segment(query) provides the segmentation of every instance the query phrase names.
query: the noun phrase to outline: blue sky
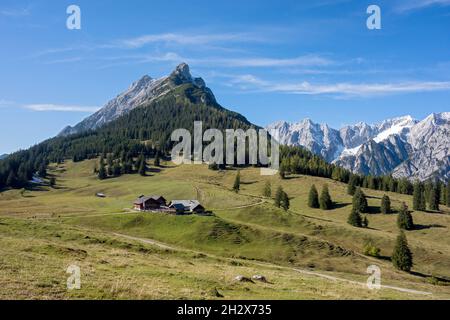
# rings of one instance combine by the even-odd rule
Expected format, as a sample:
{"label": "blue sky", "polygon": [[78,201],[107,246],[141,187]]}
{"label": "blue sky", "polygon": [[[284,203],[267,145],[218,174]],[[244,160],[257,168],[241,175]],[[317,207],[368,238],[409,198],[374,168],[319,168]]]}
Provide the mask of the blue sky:
{"label": "blue sky", "polygon": [[[408,114],[420,119],[432,112],[450,111],[450,0],[413,0],[365,1],[361,0],[277,1],[246,0],[208,1],[78,1],[20,1],[2,0],[0,7],[0,154],[24,148],[57,134],[65,125],[77,123],[146,73],[155,78],[166,75],[180,62],[188,62],[194,75],[203,77],[222,105],[243,114],[252,122],[263,125],[279,120],[298,121],[306,117],[338,127],[360,121],[376,122],[386,118]],[[366,9],[371,3],[381,7],[382,30],[368,30]],[[81,7],[81,30],[68,30],[66,9],[71,3]]]}

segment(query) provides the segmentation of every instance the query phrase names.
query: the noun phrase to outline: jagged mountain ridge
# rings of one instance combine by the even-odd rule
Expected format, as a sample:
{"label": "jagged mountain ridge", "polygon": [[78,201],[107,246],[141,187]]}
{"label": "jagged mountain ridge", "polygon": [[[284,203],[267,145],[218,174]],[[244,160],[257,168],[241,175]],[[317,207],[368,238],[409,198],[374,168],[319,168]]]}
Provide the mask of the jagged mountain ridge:
{"label": "jagged mountain ridge", "polygon": [[160,98],[169,93],[182,84],[191,84],[197,88],[201,89],[203,93],[200,99],[202,103],[217,103],[212,91],[206,85],[202,78],[195,78],[191,75],[188,64],[182,63],[168,76],[157,79],[154,79],[147,75],[135,82],[126,90],[110,101],[102,108],[73,127],[69,126],[63,129],[60,135],[65,136],[82,132],[88,130],[95,129],[120,117],[141,105],[150,103]]}
{"label": "jagged mountain ridge", "polygon": [[415,120],[411,116],[407,116],[389,119],[377,124],[371,125],[362,122],[357,124],[344,127],[339,130],[334,129],[325,124],[315,124],[309,118],[297,123],[277,122],[267,127],[268,132],[282,144],[302,146],[336,164],[357,173],[375,175],[382,175],[391,174],[396,177],[425,180],[436,177],[446,181],[449,177],[450,165],[450,111],[437,114],[432,114],[422,121]]}

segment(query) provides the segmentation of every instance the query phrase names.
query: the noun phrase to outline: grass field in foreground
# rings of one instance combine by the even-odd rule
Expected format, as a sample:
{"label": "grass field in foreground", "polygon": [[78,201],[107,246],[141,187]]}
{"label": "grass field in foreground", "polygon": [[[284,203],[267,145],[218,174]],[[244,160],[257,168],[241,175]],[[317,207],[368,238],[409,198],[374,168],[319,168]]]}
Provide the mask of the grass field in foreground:
{"label": "grass field in foreground", "polygon": [[[167,166],[147,177],[131,175],[100,181],[92,174],[93,160],[79,163],[68,162],[48,171],[57,177],[57,187],[25,192],[13,190],[0,193],[1,287],[0,297],[39,298],[215,298],[215,287],[227,298],[319,299],[450,298],[450,287],[436,279],[450,277],[449,208],[442,207],[443,214],[419,212],[412,213],[418,228],[407,233],[415,264],[412,275],[394,270],[389,260],[397,233],[395,214],[387,215],[377,214],[369,215],[370,229],[359,229],[346,224],[352,198],[346,194],[346,186],[331,180],[298,175],[282,181],[278,176],[261,177],[255,168],[241,170],[242,183],[239,195],[230,190],[237,171],[214,172],[204,166]],[[139,194],[161,194],[167,199],[198,199],[216,215],[209,217],[134,213],[130,211],[132,202]],[[420,296],[389,290],[371,291],[360,286],[297,273],[290,268],[301,268],[364,283],[367,278],[366,269],[371,263],[381,266],[383,283],[413,289],[433,292],[433,296]],[[328,183],[336,208],[330,211],[313,210],[306,207],[307,192],[313,182],[320,189],[324,183]],[[270,180],[274,189],[281,184],[291,198],[291,209],[288,213],[274,207],[271,200],[260,197],[266,180]],[[65,269],[73,261],[79,262],[86,273],[83,290],[68,293],[65,289]],[[114,233],[157,240],[192,252],[164,250],[118,237]],[[273,284],[243,284],[232,281],[237,274],[264,274]],[[364,242],[369,239],[381,248],[382,259],[367,258],[361,254]],[[411,204],[411,196],[388,193],[395,208],[403,201]],[[383,192],[366,190],[372,208],[378,206]],[[106,193],[106,199],[94,197],[97,192]]]}

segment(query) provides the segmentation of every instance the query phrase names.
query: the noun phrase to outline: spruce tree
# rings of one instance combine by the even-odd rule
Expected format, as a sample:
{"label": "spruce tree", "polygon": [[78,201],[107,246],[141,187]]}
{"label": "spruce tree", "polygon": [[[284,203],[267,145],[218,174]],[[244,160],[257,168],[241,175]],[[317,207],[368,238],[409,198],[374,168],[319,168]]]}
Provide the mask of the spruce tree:
{"label": "spruce tree", "polygon": [[117,161],[115,161],[113,168],[113,175],[116,176],[116,177],[121,175],[122,169],[119,162]]}
{"label": "spruce tree", "polygon": [[413,219],[411,214],[408,209],[407,204],[403,203],[400,209],[397,219],[397,224],[400,229],[407,230],[412,230],[414,227]]}
{"label": "spruce tree", "polygon": [[275,194],[274,205],[279,208],[281,205],[282,197],[284,192],[281,186],[279,186]]}
{"label": "spruce tree", "polygon": [[319,204],[321,209],[324,210],[330,210],[332,207],[332,202],[327,185],[324,185],[322,190],[321,195],[319,199]]}
{"label": "spruce tree", "polygon": [[429,199],[428,201],[429,205],[429,209],[433,211],[439,211],[439,192],[437,189],[436,184],[435,186],[434,184],[429,193]]}
{"label": "spruce tree", "polygon": [[281,195],[281,202],[280,204],[282,208],[286,211],[289,209],[290,205],[290,203],[288,195],[283,191]]}
{"label": "spruce tree", "polygon": [[318,195],[318,192],[314,184],[313,184],[310,189],[309,193],[308,202],[308,206],[311,208],[318,208],[320,207]]}
{"label": "spruce tree", "polygon": [[240,171],[238,171],[235,178],[233,186],[233,190],[237,193],[239,192],[240,188]]}
{"label": "spruce tree", "polygon": [[360,187],[358,187],[355,192],[354,196],[353,197],[353,208],[359,212],[363,213],[367,213],[368,211],[368,205],[367,200],[365,195]]}
{"label": "spruce tree", "polygon": [[386,195],[385,194],[382,198],[381,203],[381,213],[386,214],[390,213],[391,211],[391,203],[390,198]]}
{"label": "spruce tree", "polygon": [[407,238],[402,230],[396,240],[396,244],[393,251],[391,259],[394,266],[396,269],[408,272],[412,269],[413,263],[412,254],[408,246]]}
{"label": "spruce tree", "polygon": [[44,178],[45,178],[47,174],[46,167],[47,167],[45,162],[43,162],[40,166],[38,172],[39,177]]}
{"label": "spruce tree", "polygon": [[446,194],[446,203],[447,207],[450,207],[450,181],[447,181]]}
{"label": "spruce tree", "polygon": [[140,159],[138,173],[142,176],[146,176],[147,167],[146,164],[145,158],[142,154],[140,157]]}
{"label": "spruce tree", "polygon": [[351,225],[357,227],[362,227],[362,220],[361,216],[358,211],[354,208],[353,207],[348,218],[347,222]]}
{"label": "spruce tree", "polygon": [[6,185],[12,188],[15,188],[17,185],[17,178],[15,173],[12,169],[9,173],[9,174],[6,181]]}
{"label": "spruce tree", "polygon": [[423,192],[423,186],[421,182],[417,181],[414,183],[413,200],[413,210],[418,211],[424,211],[426,208],[422,205],[424,204],[423,197],[424,197]]}
{"label": "spruce tree", "polygon": [[107,178],[107,175],[104,162],[101,159],[99,168],[98,173],[98,177],[101,181],[102,180]]}
{"label": "spruce tree", "polygon": [[347,192],[348,194],[353,196],[356,190],[357,184],[357,179],[356,175],[352,174],[348,183]]}
{"label": "spruce tree", "polygon": [[266,181],[263,191],[263,196],[269,198],[272,196],[271,185],[270,181]]}

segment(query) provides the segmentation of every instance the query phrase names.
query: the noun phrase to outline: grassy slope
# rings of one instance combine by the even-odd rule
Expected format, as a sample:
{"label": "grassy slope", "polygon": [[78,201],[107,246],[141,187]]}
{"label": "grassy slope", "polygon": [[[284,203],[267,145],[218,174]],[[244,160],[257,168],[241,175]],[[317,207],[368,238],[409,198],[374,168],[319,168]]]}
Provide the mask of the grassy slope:
{"label": "grassy slope", "polygon": [[[449,286],[431,286],[424,275],[432,275],[450,277],[450,258],[449,215],[414,212],[414,218],[421,228],[406,233],[415,257],[415,270],[420,276],[413,276],[395,271],[388,260],[397,231],[395,225],[396,215],[369,215],[370,229],[357,229],[345,224],[352,200],[345,194],[347,186],[324,179],[301,176],[281,181],[278,177],[261,177],[256,169],[243,169],[241,191],[238,195],[229,190],[235,175],[235,171],[213,172],[202,166],[167,167],[144,178],[135,175],[99,181],[92,175],[93,161],[74,164],[69,162],[50,171],[57,176],[58,189],[27,192],[9,191],[0,194],[0,215],[4,217],[0,229],[2,275],[0,284],[8,287],[7,294],[19,297],[53,297],[138,298],[211,298],[211,291],[215,286],[228,298],[412,298],[413,296],[388,290],[373,292],[349,284],[335,283],[323,279],[301,275],[285,268],[282,272],[255,264],[254,260],[290,267],[310,268],[329,274],[364,282],[367,277],[365,270],[369,264],[381,265],[383,280],[388,284],[434,292],[434,298],[449,297]],[[156,214],[140,214],[129,212],[131,201],[140,194],[163,194],[167,199],[194,198],[198,195],[207,208],[214,210],[216,217],[183,216],[179,217]],[[138,244],[124,244],[114,236],[113,232],[158,240],[181,247],[209,253],[221,258],[209,258],[195,259],[188,254],[161,252],[153,248],[133,249]],[[65,276],[62,266],[74,259],[93,270],[85,288],[75,293],[68,293],[63,289]],[[311,210],[305,206],[308,190],[312,182],[319,186],[328,183],[337,207],[331,211]],[[291,198],[292,210],[286,213],[273,207],[270,200],[259,197],[266,178],[271,180],[274,189],[281,183]],[[235,284],[232,280],[236,274],[251,274],[262,273],[275,282],[271,285]],[[369,238],[382,248],[383,260],[368,259],[360,254],[364,241]],[[82,240],[87,234],[91,239],[91,234],[114,240],[112,245]],[[383,193],[367,190],[370,205],[377,206]],[[411,202],[411,197],[390,193],[394,208],[402,201]],[[60,232],[69,233],[76,232],[84,236],[68,238],[51,236]],[[117,255],[126,268],[103,262]],[[243,259],[247,269],[219,259]],[[29,274],[20,278],[13,275],[15,269]],[[87,251],[82,258],[68,248]],[[94,196],[95,192],[104,192],[108,198],[101,199]],[[115,291],[114,284],[126,287]],[[52,282],[55,274],[60,275],[56,283]],[[24,281],[28,278],[36,277],[35,281]],[[41,266],[34,270],[33,263]],[[54,270],[47,275],[46,269]]]}

